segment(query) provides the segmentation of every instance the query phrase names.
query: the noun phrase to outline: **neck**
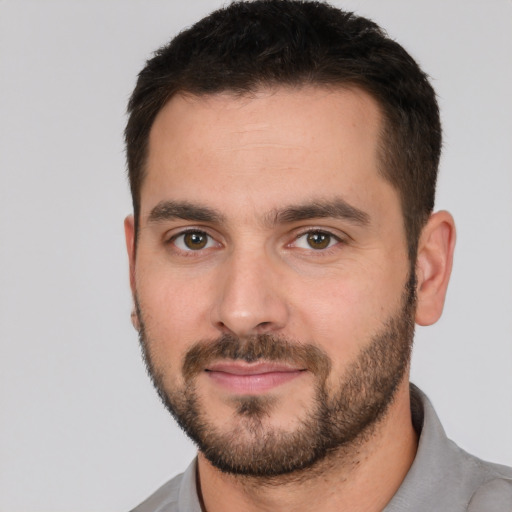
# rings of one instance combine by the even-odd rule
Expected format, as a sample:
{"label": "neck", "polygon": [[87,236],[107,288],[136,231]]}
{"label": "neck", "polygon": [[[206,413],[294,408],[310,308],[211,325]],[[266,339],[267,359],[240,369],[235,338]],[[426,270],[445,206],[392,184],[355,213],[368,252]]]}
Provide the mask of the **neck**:
{"label": "neck", "polygon": [[355,512],[366,512],[381,511],[399,488],[413,462],[417,448],[417,436],[412,425],[408,382],[403,382],[385,416],[365,439],[340,449],[313,467],[296,473],[267,479],[237,476],[223,473],[211,465],[200,452],[198,459],[198,487],[204,512],[237,512],[242,509],[248,512],[278,511],[283,510],[297,512],[314,510],[321,512],[348,510]]}

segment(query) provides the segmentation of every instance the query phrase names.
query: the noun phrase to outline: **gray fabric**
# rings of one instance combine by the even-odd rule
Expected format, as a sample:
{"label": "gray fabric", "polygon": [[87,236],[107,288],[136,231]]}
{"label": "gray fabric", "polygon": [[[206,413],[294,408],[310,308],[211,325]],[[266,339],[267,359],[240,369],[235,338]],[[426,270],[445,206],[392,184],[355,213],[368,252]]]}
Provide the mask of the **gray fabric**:
{"label": "gray fabric", "polygon": [[417,455],[403,483],[389,504],[385,507],[384,512],[429,512],[433,511],[454,512],[512,512],[512,468],[485,462],[467,453],[446,437],[444,430],[430,402],[419,389],[411,384],[412,408],[415,421],[419,413],[414,411],[414,401],[419,397],[423,411],[423,421]]}
{"label": "gray fabric", "polygon": [[131,512],[201,512],[201,508],[198,497],[196,486],[196,459],[194,459],[185,472],[172,479],[161,487],[153,494]]}
{"label": "gray fabric", "polygon": [[[512,468],[486,462],[468,454],[447,438],[443,428],[430,402],[419,389],[411,384],[411,408],[415,427],[420,434],[418,451],[414,462],[400,488],[382,512],[512,512]],[[185,472],[172,479],[131,512],[201,512],[196,486],[196,461],[194,460]]]}

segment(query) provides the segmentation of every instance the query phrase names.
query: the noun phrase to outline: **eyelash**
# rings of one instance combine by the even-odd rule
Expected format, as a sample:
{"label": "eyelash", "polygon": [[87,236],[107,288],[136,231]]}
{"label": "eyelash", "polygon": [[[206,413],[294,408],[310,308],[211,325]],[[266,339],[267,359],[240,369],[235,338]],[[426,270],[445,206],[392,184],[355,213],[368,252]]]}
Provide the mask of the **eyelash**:
{"label": "eyelash", "polygon": [[[200,255],[204,250],[211,249],[212,241],[218,247],[222,245],[211,235],[205,230],[194,228],[190,228],[181,231],[170,237],[166,243],[174,246],[175,250],[185,256],[191,257]],[[297,249],[314,253],[318,256],[329,254],[333,250],[340,244],[347,244],[345,239],[327,230],[312,228],[298,233],[290,243],[285,246],[292,248],[301,239],[314,234],[327,236],[330,239],[327,246],[319,248],[307,247],[297,247]],[[188,234],[195,234],[207,237],[206,246],[195,249],[179,247],[176,242],[180,237],[184,237]]]}
{"label": "eyelash", "polygon": [[180,247],[175,243],[180,237],[184,237],[188,234],[195,234],[204,236],[208,239],[206,243],[208,246],[212,241],[218,245],[220,245],[215,239],[215,238],[205,231],[201,229],[189,228],[190,229],[183,230],[169,238],[167,244],[173,245],[176,249],[178,251],[184,255],[188,256],[192,256],[196,255],[206,249],[212,248],[210,247],[205,247],[199,248],[195,250],[190,248],[186,249]]}
{"label": "eyelash", "polygon": [[314,228],[301,232],[295,236],[294,241],[288,245],[290,246],[294,244],[299,240],[313,234],[322,235],[331,238],[327,246],[323,248],[318,248],[316,249],[312,247],[302,248],[298,249],[310,250],[319,255],[327,253],[334,249],[337,245],[347,243],[344,239],[327,230],[316,228]]}

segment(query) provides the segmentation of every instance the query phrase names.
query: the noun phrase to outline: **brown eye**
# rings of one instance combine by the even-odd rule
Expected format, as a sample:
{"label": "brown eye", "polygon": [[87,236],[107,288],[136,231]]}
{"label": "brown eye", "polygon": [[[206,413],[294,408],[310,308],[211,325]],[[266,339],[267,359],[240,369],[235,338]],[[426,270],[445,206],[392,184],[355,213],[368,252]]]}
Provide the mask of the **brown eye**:
{"label": "brown eye", "polygon": [[186,247],[191,250],[199,250],[205,248],[208,242],[208,237],[206,233],[202,232],[188,232],[183,235],[183,242]]}
{"label": "brown eye", "polygon": [[330,244],[332,238],[330,234],[322,232],[311,232],[306,235],[307,244],[313,249],[319,250],[327,248]]}
{"label": "brown eye", "polygon": [[212,248],[218,246],[217,242],[208,234],[206,232],[190,230],[174,236],[169,242],[181,251],[188,252]]}
{"label": "brown eye", "polygon": [[304,250],[308,250],[321,251],[332,247],[338,245],[342,242],[341,238],[333,234],[328,231],[312,229],[299,235],[291,245],[293,247]]}

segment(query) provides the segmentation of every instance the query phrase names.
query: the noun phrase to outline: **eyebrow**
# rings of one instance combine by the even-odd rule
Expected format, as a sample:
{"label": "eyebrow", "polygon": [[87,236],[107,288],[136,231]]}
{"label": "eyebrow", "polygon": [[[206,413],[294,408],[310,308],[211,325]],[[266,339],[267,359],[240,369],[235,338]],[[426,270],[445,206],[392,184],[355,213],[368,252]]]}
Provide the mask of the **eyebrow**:
{"label": "eyebrow", "polygon": [[[279,224],[284,224],[317,218],[332,218],[345,220],[361,226],[369,225],[370,221],[370,216],[362,210],[351,205],[345,200],[341,198],[327,201],[321,200],[315,200],[308,203],[288,206],[281,209],[274,209],[265,217],[265,224],[272,226]],[[222,223],[226,220],[224,215],[217,211],[208,207],[194,204],[184,201],[180,202],[172,201],[161,201],[151,211],[148,217],[148,223],[157,223],[163,221],[179,219],[195,222]]]}
{"label": "eyebrow", "polygon": [[319,200],[300,205],[294,205],[281,209],[275,210],[268,218],[270,224],[290,223],[317,218],[332,218],[345,220],[353,223],[357,225],[364,226],[370,224],[370,216],[362,210],[351,205],[345,200],[341,198],[327,201]]}
{"label": "eyebrow", "polygon": [[218,212],[208,207],[192,204],[188,202],[162,201],[155,206],[151,211],[148,217],[148,223],[156,223],[162,221],[178,219],[186,220],[194,222],[201,222],[220,223],[224,221],[224,216]]}

